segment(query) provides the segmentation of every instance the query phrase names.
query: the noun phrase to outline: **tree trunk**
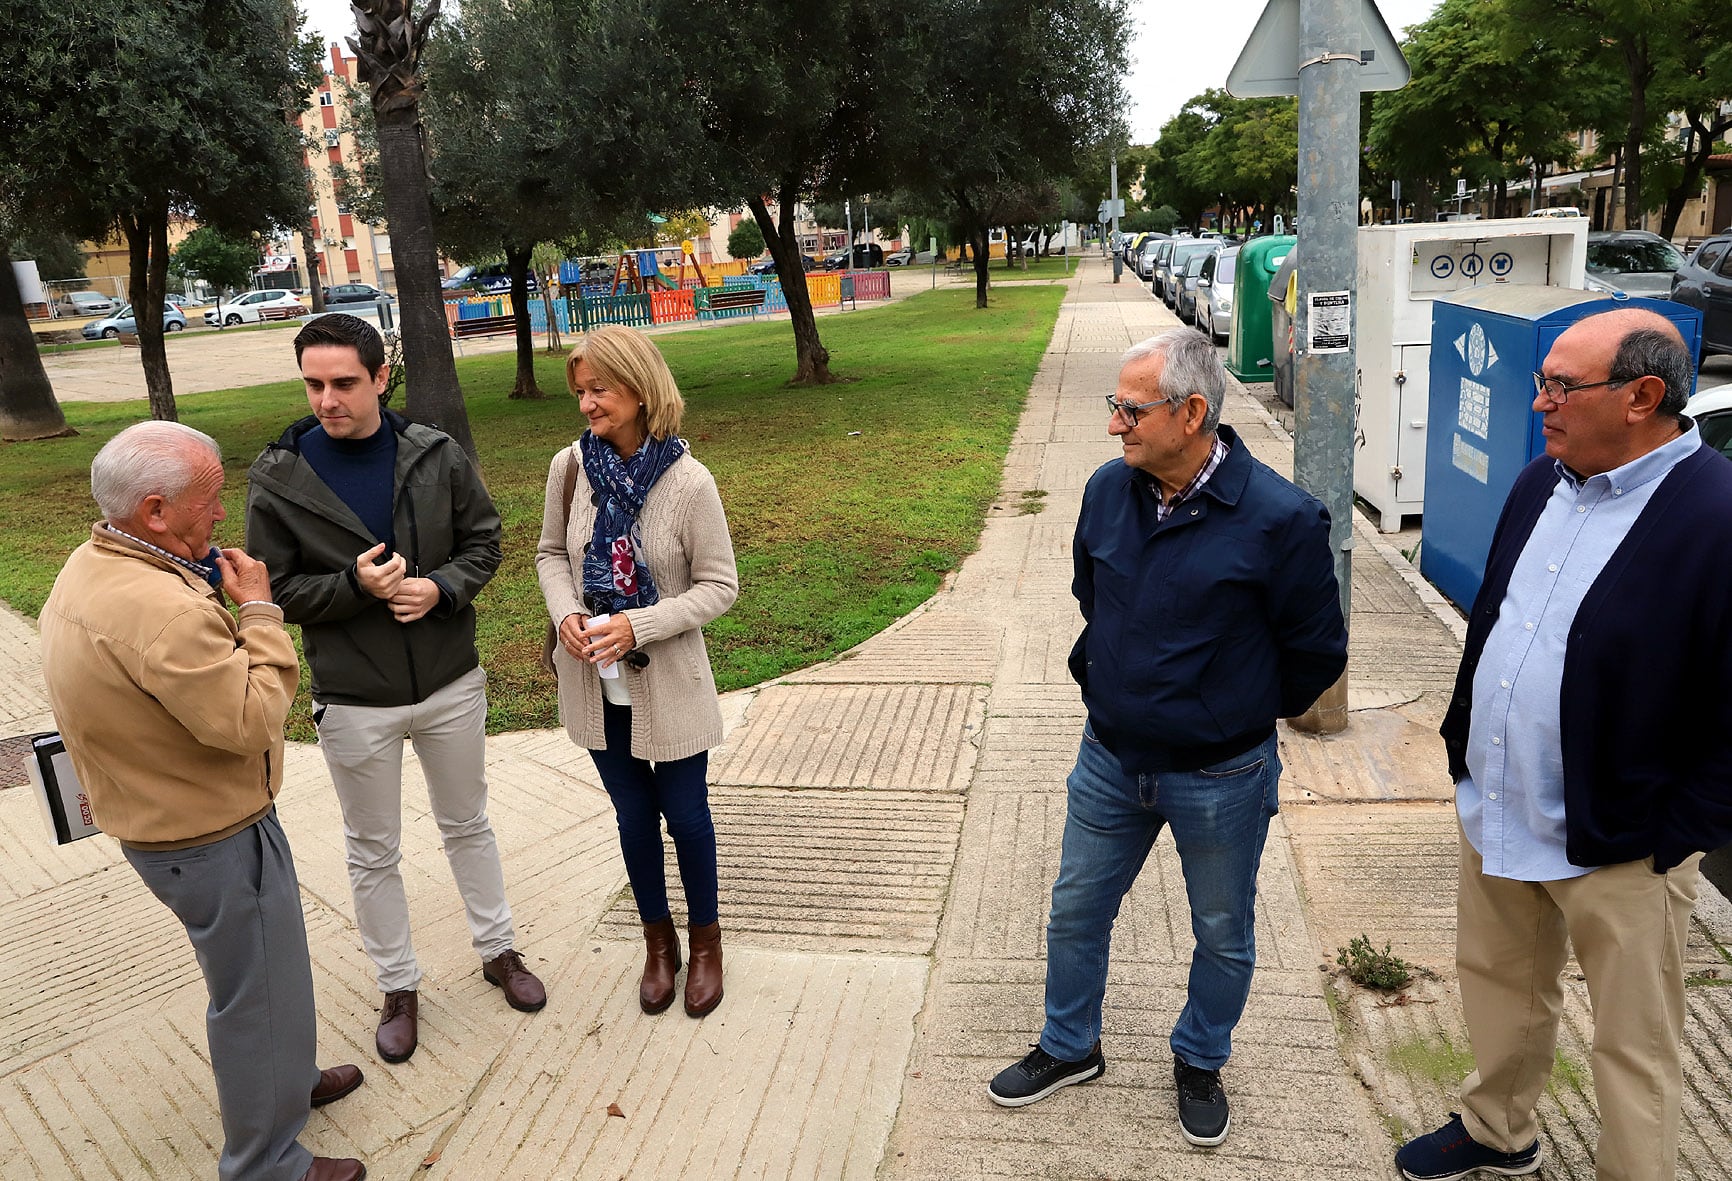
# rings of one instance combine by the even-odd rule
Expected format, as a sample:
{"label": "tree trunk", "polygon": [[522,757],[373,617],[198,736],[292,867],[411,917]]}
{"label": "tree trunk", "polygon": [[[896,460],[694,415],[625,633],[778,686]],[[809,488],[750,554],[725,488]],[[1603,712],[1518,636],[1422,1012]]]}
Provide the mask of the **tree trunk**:
{"label": "tree trunk", "polygon": [[1671,240],[1686,203],[1701,189],[1701,179],[1717,138],[1732,128],[1732,120],[1715,120],[1710,110],[1707,122],[1693,113],[1687,115],[1691,129],[1691,136],[1684,154],[1684,168],[1678,184],[1669,191],[1659,232],[1662,237]]}
{"label": "tree trunk", "polygon": [[819,337],[792,218],[799,189],[794,184],[784,184],[778,196],[778,217],[772,221],[765,200],[759,195],[750,196],[747,201],[775,263],[788,308],[796,346],[796,370],[790,384],[803,385],[831,384],[835,380],[829,369],[830,356]]}
{"label": "tree trunk", "polygon": [[534,368],[534,346],[529,304],[528,280],[534,244],[506,245],[506,260],[511,288],[510,292],[515,323],[516,351],[516,374],[513,387],[509,395],[510,399],[543,399],[547,396],[537,385]]}
{"label": "tree trunk", "polygon": [[375,113],[378,124],[378,158],[393,249],[406,383],[405,415],[412,420],[436,427],[454,438],[474,461],[477,455],[456,370],[440,285],[425,159],[416,108],[412,105]]}
{"label": "tree trunk", "polygon": [[316,244],[312,233],[310,218],[302,223],[299,229],[303,252],[307,268],[306,280],[312,311],[316,314],[322,313],[326,310],[322,282],[319,272],[320,255],[316,251]]}
{"label": "tree trunk", "polygon": [[9,241],[0,233],[0,440],[16,441],[73,436],[78,432],[69,428],[56,399],[25,313],[12,265]]}
{"label": "tree trunk", "polygon": [[166,207],[121,216],[121,225],[128,243],[130,264],[129,289],[152,419],[179,421],[166,354],[163,327],[163,302],[166,296],[167,252],[166,238],[168,214]]}
{"label": "tree trunk", "polygon": [[1622,45],[1630,94],[1630,110],[1624,147],[1625,229],[1641,229],[1643,208],[1642,191],[1642,140],[1645,132],[1646,114],[1646,86],[1650,76],[1646,37]]}
{"label": "tree trunk", "polygon": [[[556,308],[552,294],[554,278],[558,272],[556,266],[549,269],[540,276],[540,292],[547,329],[547,351],[554,353],[563,351],[560,328],[556,314]],[[572,295],[570,290],[566,290],[561,293],[569,308]],[[581,298],[580,288],[577,298]]]}

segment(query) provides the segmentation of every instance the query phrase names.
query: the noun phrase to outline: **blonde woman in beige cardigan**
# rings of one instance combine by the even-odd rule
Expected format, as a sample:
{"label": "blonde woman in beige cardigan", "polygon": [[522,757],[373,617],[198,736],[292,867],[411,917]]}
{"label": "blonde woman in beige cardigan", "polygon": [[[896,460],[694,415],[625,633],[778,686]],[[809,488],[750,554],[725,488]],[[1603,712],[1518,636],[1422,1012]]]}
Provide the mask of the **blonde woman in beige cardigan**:
{"label": "blonde woman in beige cardigan", "polygon": [[567,382],[589,424],[582,437],[554,457],[548,480],[536,570],[559,639],[554,652],[561,715],[571,740],[588,750],[616,810],[622,852],[647,943],[639,1004],[649,1014],[670,1006],[682,958],[666,892],[661,827],[664,816],[675,850],[688,911],[689,962],[683,1002],[688,1015],[702,1018],[723,998],[715,835],[707,798],[707,752],[722,739],[722,720],[701,627],[725,612],[737,597],[738,582],[728,527],[714,479],[678,435],[684,402],[660,352],[640,331],[606,325],[587,334],[567,357]]}

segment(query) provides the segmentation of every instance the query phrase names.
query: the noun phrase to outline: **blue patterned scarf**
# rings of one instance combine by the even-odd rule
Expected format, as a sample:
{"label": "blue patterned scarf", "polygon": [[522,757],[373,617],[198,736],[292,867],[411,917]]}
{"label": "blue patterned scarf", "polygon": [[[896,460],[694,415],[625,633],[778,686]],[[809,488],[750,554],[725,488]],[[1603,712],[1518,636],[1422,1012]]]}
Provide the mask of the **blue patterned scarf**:
{"label": "blue patterned scarf", "polygon": [[652,575],[643,558],[643,546],[637,520],[649,491],[665,471],[687,450],[687,443],[676,435],[659,440],[649,436],[631,457],[623,460],[613,448],[586,431],[579,441],[584,472],[595,495],[597,510],[592,538],[583,557],[583,594],[590,613],[599,614],[653,605],[660,599]]}

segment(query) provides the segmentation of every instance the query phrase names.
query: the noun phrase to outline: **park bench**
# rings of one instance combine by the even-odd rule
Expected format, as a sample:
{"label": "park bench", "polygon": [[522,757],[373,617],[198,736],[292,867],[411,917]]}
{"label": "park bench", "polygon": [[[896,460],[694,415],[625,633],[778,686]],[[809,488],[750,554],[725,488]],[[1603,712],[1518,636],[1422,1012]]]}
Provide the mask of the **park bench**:
{"label": "park bench", "polygon": [[297,307],[280,306],[260,308],[260,316],[262,321],[271,321],[297,319],[305,314],[304,309]]}
{"label": "park bench", "polygon": [[462,340],[471,338],[516,333],[516,318],[514,314],[507,314],[455,320],[450,327],[451,338],[458,342],[460,352]]}
{"label": "park bench", "polygon": [[721,288],[708,291],[707,307],[711,312],[751,308],[753,316],[764,306],[766,294],[765,290],[760,288]]}

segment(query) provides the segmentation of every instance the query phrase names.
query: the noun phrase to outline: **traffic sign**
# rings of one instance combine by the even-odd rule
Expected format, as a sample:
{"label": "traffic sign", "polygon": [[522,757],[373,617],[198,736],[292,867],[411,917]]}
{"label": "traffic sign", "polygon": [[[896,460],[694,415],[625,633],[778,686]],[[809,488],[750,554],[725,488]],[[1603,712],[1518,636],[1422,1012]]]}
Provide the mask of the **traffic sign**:
{"label": "traffic sign", "polygon": [[[1300,0],[1269,0],[1226,80],[1227,92],[1241,98],[1297,95],[1299,91],[1300,47]],[[1357,53],[1360,59],[1359,88],[1362,92],[1396,90],[1406,85],[1412,73],[1374,0],[1361,0],[1358,44],[1333,47],[1333,53]]]}

